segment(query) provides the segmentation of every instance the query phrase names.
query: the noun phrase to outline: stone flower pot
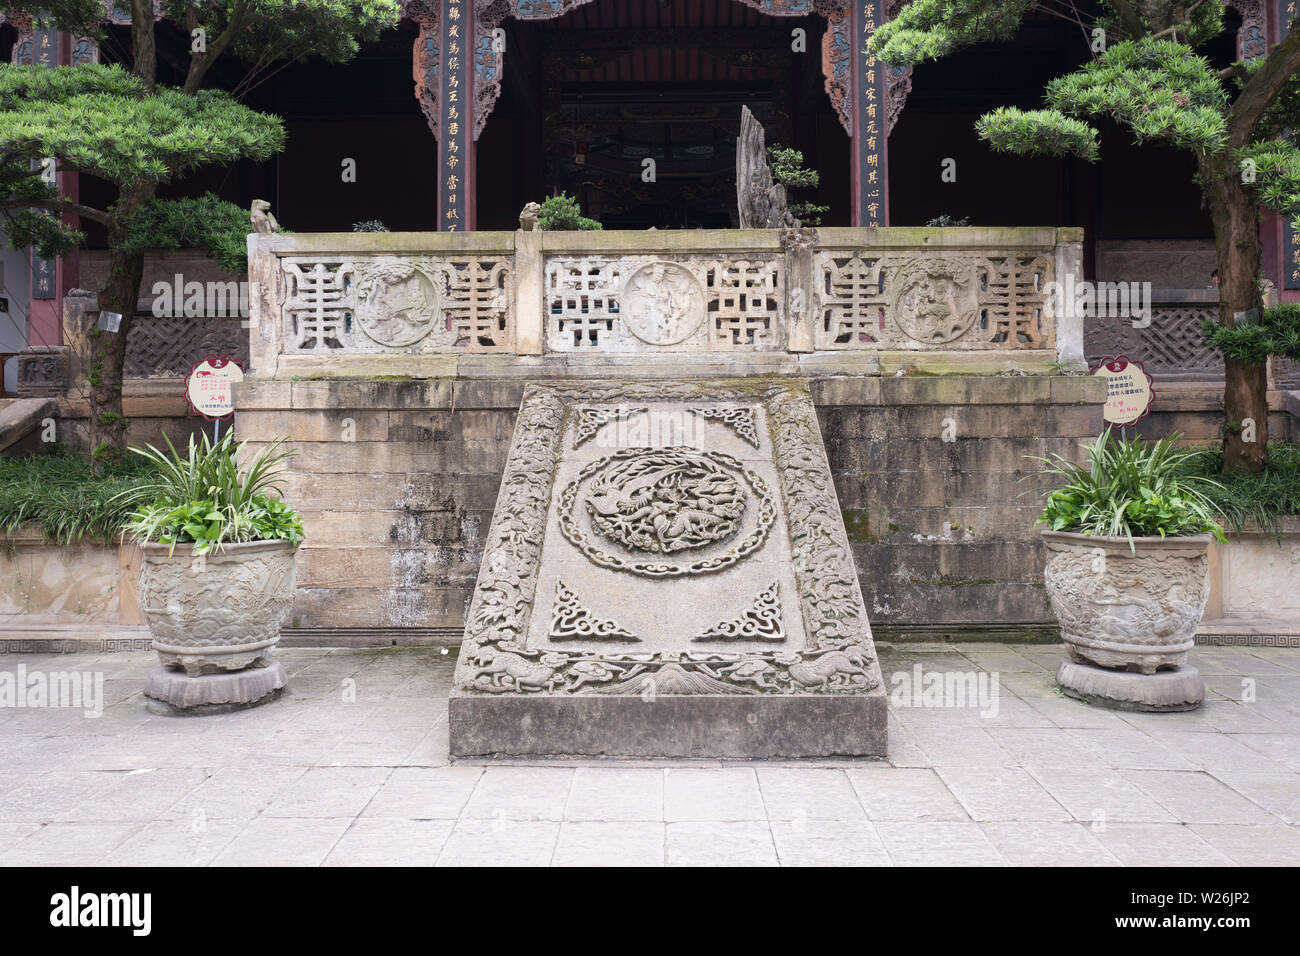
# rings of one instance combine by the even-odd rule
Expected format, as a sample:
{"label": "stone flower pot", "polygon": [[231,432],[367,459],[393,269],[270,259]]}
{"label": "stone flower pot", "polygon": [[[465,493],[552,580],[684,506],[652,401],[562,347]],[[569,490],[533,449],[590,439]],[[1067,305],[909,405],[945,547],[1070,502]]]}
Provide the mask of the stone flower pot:
{"label": "stone flower pot", "polygon": [[226,544],[221,551],[195,557],[192,545],[143,544],[138,593],[141,612],[149,628],[161,665],[150,677],[146,695],[177,710],[189,712],[248,706],[278,693],[286,683],[283,668],[272,656],[281,625],[290,612],[295,588],[294,544],[281,540]]}
{"label": "stone flower pot", "polygon": [[1044,573],[1046,589],[1071,661],[1152,675],[1158,671],[1185,665],[1209,594],[1208,534],[1166,538],[1134,537],[1135,554],[1126,538],[1046,531],[1041,533],[1048,552]]}

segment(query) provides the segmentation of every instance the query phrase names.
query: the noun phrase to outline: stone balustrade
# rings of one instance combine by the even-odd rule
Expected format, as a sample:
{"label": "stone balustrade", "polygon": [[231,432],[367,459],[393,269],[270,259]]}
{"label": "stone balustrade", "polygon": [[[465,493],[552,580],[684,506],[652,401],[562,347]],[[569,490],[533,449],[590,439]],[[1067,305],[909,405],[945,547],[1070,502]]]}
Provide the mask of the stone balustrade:
{"label": "stone balustrade", "polygon": [[854,353],[1009,353],[1025,361],[1082,361],[1082,323],[1054,304],[1048,285],[1068,273],[1081,277],[1081,230],[1052,228],[829,228],[796,232],[772,230],[278,234],[249,236],[251,336],[250,356],[254,372],[268,377],[319,374],[365,377],[392,374],[438,376],[450,356],[623,356],[647,361],[689,353],[725,357]]}

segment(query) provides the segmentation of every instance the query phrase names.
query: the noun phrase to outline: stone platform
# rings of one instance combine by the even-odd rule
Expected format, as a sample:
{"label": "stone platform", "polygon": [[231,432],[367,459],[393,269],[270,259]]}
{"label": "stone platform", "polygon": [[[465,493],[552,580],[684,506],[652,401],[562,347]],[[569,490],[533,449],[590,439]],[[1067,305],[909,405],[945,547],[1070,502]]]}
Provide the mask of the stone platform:
{"label": "stone platform", "polygon": [[485,551],[448,706],[452,757],[583,756],[752,758],[885,755],[886,701],[867,617],[811,399],[800,381],[744,380],[717,382],[539,383],[525,392]]}

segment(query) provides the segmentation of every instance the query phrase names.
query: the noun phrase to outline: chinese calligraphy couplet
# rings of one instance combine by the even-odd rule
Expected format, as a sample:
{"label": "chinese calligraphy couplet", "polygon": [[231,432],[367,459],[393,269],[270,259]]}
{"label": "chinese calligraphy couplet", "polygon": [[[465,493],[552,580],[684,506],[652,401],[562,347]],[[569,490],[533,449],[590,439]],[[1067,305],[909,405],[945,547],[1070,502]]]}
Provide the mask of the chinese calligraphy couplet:
{"label": "chinese calligraphy couplet", "polygon": [[474,86],[471,51],[473,46],[474,21],[472,0],[441,0],[439,23],[440,58],[439,67],[440,74],[438,166],[439,187],[438,215],[440,231],[462,231],[474,228],[473,216],[474,160],[473,122]]}
{"label": "chinese calligraphy couplet", "polygon": [[854,88],[855,115],[854,120],[854,224],[862,226],[882,226],[888,224],[886,71],[889,67],[869,50],[867,45],[883,18],[884,0],[854,0],[853,19],[853,46],[855,61]]}

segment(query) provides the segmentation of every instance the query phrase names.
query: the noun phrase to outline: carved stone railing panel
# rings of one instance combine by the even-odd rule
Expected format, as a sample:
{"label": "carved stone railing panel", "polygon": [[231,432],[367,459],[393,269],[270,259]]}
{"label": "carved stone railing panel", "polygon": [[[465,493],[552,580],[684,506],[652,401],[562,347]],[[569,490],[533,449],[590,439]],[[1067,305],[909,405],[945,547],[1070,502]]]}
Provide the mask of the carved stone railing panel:
{"label": "carved stone railing panel", "polygon": [[281,260],[284,283],[283,320],[286,352],[317,353],[328,351],[369,353],[512,352],[514,347],[512,262],[507,257],[473,254],[458,256],[389,256],[330,258],[318,256],[287,256]]}
{"label": "carved stone railing panel", "polygon": [[750,255],[744,258],[706,257],[665,257],[643,256],[550,257],[546,262],[544,294],[546,349],[555,352],[592,351],[626,352],[647,351],[770,351],[784,348],[785,285],[783,257]]}
{"label": "carved stone railing panel", "polygon": [[[1045,229],[826,228],[796,230],[695,230],[686,232],[540,231],[442,233],[253,235],[249,245],[250,360],[254,368],[274,375],[277,368],[317,371],[323,358],[332,368],[343,354],[392,355],[406,359],[476,353],[536,356],[768,353],[796,354],[845,351],[1003,351],[1033,362],[1038,351],[1078,365],[1084,357],[1082,318],[1054,304],[1053,283],[1071,276],[1081,282],[1081,230]],[[402,366],[420,372],[420,361]]]}
{"label": "carved stone railing panel", "polygon": [[1088,317],[1083,320],[1085,353],[1090,365],[1097,365],[1102,358],[1121,354],[1141,362],[1150,373],[1168,375],[1173,374],[1211,379],[1222,378],[1224,369],[1221,353],[1205,346],[1199,326],[1204,320],[1218,316],[1217,302],[1155,303],[1151,310],[1150,324],[1141,328],[1146,319]]}
{"label": "carved stone railing panel", "polygon": [[247,368],[249,360],[249,342],[244,320],[239,317],[156,317],[152,315],[136,315],[132,321],[127,339],[124,372],[126,378],[184,377],[205,354],[229,354]]}
{"label": "carved stone railing panel", "polygon": [[874,256],[848,250],[825,250],[815,254],[815,348],[819,350],[920,349],[1041,349],[1055,347],[1055,330],[1047,288],[1055,271],[1052,251],[995,253],[954,250],[935,253],[916,251]]}

